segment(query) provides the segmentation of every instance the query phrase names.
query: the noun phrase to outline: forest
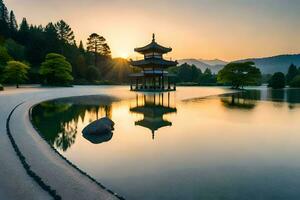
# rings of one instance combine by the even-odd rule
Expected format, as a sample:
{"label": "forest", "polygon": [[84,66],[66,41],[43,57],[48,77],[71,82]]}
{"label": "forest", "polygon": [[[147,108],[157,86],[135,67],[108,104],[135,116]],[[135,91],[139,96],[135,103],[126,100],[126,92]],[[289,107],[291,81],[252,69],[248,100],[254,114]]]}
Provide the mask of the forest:
{"label": "forest", "polygon": [[13,10],[9,11],[2,0],[0,0],[0,78],[2,82],[9,83],[11,79],[5,79],[2,75],[6,66],[11,61],[18,61],[14,64],[22,63],[28,66],[28,71],[26,83],[43,83],[44,79],[41,73],[41,64],[45,62],[47,54],[54,53],[63,56],[70,65],[73,84],[117,84],[126,83],[128,74],[132,71],[127,60],[120,58],[112,59],[110,48],[105,38],[97,33],[91,33],[85,44],[86,49],[82,40],[77,43],[72,28],[63,20],[56,22],[49,22],[46,26],[38,25],[33,25],[24,17],[20,24],[17,21]]}

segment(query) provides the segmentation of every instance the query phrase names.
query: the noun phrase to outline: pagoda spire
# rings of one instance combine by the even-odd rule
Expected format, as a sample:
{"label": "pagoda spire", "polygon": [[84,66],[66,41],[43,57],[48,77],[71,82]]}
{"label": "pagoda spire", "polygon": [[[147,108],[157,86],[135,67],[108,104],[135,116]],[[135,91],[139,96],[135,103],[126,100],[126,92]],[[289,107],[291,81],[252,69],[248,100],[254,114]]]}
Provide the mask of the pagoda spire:
{"label": "pagoda spire", "polygon": [[153,33],[152,38],[152,42],[155,42],[155,33]]}

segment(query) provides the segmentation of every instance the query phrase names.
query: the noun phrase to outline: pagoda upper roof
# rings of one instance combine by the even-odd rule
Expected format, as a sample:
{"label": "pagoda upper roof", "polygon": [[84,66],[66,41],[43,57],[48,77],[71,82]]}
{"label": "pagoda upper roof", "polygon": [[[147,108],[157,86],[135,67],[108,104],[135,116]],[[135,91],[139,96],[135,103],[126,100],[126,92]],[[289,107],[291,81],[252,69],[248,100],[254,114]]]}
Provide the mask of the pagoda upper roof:
{"label": "pagoda upper roof", "polygon": [[166,60],[159,58],[154,58],[155,57],[146,59],[143,60],[131,61],[131,65],[133,66],[140,67],[166,67],[166,68],[175,66],[179,63],[176,61],[172,61]]}
{"label": "pagoda upper roof", "polygon": [[155,40],[155,34],[153,34],[153,38],[151,43],[143,47],[135,48],[134,50],[139,53],[143,54],[155,52],[153,53],[160,53],[164,54],[172,51],[172,48],[165,47],[158,44]]}

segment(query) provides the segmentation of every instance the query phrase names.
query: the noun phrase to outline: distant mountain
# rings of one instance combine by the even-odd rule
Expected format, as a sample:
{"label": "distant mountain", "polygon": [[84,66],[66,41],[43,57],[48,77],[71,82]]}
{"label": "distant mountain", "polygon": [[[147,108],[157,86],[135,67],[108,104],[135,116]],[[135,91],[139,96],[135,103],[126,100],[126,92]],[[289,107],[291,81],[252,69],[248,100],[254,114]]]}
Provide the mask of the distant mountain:
{"label": "distant mountain", "polygon": [[222,66],[226,66],[224,65],[228,64],[228,62],[218,59],[208,60],[202,59],[198,59],[199,61],[212,66],[219,66],[217,65]]}
{"label": "distant mountain", "polygon": [[198,68],[203,72],[208,68],[213,72],[211,73],[216,73],[221,69],[222,69],[224,65],[214,65],[208,64],[197,59],[181,59],[183,60],[178,60],[179,65],[186,63],[190,65],[194,65]]}
{"label": "distant mountain", "polygon": [[[235,62],[246,62],[250,61],[254,62],[256,66],[260,69],[263,74],[272,74],[276,72],[280,72],[287,73],[289,67],[292,63],[299,67],[300,67],[300,54],[297,54],[293,55],[281,55],[269,57],[259,58],[252,58],[234,61]],[[207,68],[212,69],[210,70],[214,73],[218,73],[218,71],[222,69],[227,63],[227,62],[217,59],[212,60],[198,59],[183,59],[178,61],[180,65],[181,64],[186,63],[192,65],[192,64],[203,71]]]}
{"label": "distant mountain", "polygon": [[300,54],[296,54],[294,55],[280,55],[271,57],[261,58],[253,58],[236,61],[234,62],[244,62],[251,61],[255,63],[258,68],[260,68],[261,72],[264,74],[272,74],[276,72],[280,72],[287,73],[289,67],[292,63],[299,67],[300,67]]}

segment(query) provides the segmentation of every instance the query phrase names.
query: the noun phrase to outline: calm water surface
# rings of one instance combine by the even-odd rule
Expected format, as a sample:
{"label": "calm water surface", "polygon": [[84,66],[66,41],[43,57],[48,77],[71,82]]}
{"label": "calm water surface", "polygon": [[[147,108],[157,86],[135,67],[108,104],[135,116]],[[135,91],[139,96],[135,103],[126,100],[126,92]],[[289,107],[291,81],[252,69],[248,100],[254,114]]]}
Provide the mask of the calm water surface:
{"label": "calm water surface", "polygon": [[[207,200],[226,199],[230,200],[257,199],[300,199],[300,103],[300,90],[268,90],[264,88],[253,89],[247,92],[231,95],[216,96],[196,99],[198,93],[208,92],[217,89],[181,88],[178,92],[159,94],[133,94],[130,98],[116,99],[107,97],[95,96],[60,99],[42,103],[33,109],[33,122],[51,144],[65,157],[109,188],[128,199],[165,199],[203,199]],[[110,118],[116,123],[114,133],[93,137],[82,135],[81,130],[91,122],[105,116]]]}

